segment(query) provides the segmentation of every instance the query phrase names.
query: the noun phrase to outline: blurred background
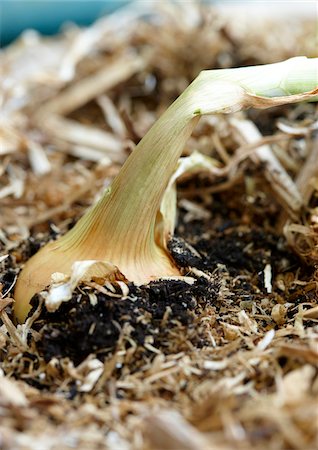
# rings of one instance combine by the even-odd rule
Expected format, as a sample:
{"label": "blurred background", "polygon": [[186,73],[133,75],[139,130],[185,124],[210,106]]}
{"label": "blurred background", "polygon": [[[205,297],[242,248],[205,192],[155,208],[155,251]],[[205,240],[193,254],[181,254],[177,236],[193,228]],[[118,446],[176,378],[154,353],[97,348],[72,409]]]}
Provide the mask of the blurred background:
{"label": "blurred background", "polygon": [[[98,18],[130,3],[134,3],[142,7],[156,2],[156,0],[0,0],[0,46],[4,46],[8,44],[20,35],[25,29],[34,29],[42,34],[49,35],[57,33],[63,24],[74,23],[80,26],[88,26]],[[257,0],[247,0],[243,1],[237,0],[203,0],[203,3],[217,3],[220,8],[229,10],[232,14],[237,9],[248,8],[248,14],[253,13],[260,16],[280,14],[285,17],[292,15],[312,17],[318,17],[318,4],[316,0],[300,0],[296,1],[286,0],[275,1]],[[176,4],[184,1],[191,2],[191,0],[176,0]],[[160,0],[161,4],[168,0]]]}

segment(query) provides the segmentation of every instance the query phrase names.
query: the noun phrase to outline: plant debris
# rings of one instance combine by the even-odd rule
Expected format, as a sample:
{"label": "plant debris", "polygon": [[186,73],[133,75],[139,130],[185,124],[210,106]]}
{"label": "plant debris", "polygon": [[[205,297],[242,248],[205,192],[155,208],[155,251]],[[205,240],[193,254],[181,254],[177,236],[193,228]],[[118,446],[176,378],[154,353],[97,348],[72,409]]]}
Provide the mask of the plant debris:
{"label": "plant debris", "polygon": [[160,2],[160,7],[151,4],[126,7],[84,29],[71,26],[54,38],[45,38],[29,31],[0,53],[0,76],[1,94],[0,137],[0,448],[7,449],[194,449],[313,449],[317,441],[318,349],[317,273],[318,225],[318,176],[317,105],[309,103],[203,118],[183,151],[185,158],[197,151],[213,160],[213,170],[203,165],[190,173],[185,172],[177,179],[178,213],[176,234],[168,246],[185,279],[161,279],[144,286],[97,279],[78,280],[71,288],[71,299],[52,311],[46,308],[48,289],[33,298],[33,310],[25,324],[15,326],[12,315],[13,293],[17,275],[28,258],[47,242],[67,231],[110,183],[129,154],[156,119],[202,69],[223,68],[274,62],[300,54],[317,57],[315,24],[313,18],[286,16],[282,22],[271,16],[251,20],[234,20],[228,9],[188,2]]}

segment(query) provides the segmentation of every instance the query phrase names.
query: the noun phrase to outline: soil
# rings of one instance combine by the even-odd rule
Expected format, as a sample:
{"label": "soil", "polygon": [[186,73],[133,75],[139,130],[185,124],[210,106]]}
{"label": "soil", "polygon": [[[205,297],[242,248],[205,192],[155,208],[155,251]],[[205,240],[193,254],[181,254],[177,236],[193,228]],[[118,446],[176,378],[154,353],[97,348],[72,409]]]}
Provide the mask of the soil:
{"label": "soil", "polygon": [[[95,353],[101,361],[114,351],[121,336],[121,331],[125,326],[130,330],[128,335],[140,348],[137,356],[137,360],[142,352],[147,359],[156,355],[145,348],[143,344],[149,342],[162,353],[166,354],[167,328],[183,334],[185,329],[192,330],[204,310],[214,306],[218,311],[222,304],[221,279],[227,278],[227,284],[232,285],[230,294],[246,301],[254,302],[267,294],[264,284],[263,270],[266,265],[271,266],[274,277],[285,272],[300,271],[310,278],[312,271],[288,247],[283,237],[270,232],[262,227],[242,225],[238,214],[240,207],[235,210],[229,210],[223,197],[214,197],[213,210],[214,220],[184,222],[184,212],[181,208],[175,236],[169,243],[169,250],[175,262],[183,273],[195,277],[195,281],[192,285],[184,281],[165,280],[138,287],[129,282],[129,294],[127,298],[120,298],[120,289],[117,288],[117,298],[98,292],[95,305],[90,300],[88,289],[75,289],[72,300],[62,304],[55,313],[49,313],[44,307],[32,327],[37,331],[36,347],[39,354],[48,362],[53,358],[69,357],[77,366],[90,354]],[[56,232],[37,238],[29,238],[18,250],[14,249],[14,254],[19,253],[22,260],[27,260],[47,241],[56,237]],[[14,282],[17,272],[13,267],[13,257],[6,260],[6,267],[0,277],[0,282],[3,286],[3,291],[7,291]],[[190,339],[191,344],[199,348],[208,344],[206,337],[199,334]],[[30,314],[38,308],[39,300],[36,295],[32,302],[33,308]],[[201,270],[203,276],[193,275],[193,269]],[[238,200],[244,201],[244,195],[241,191]],[[236,277],[239,281],[233,286]],[[161,327],[164,319],[165,326]],[[240,279],[243,274],[244,280]]]}
{"label": "soil", "polygon": [[[52,313],[43,308],[39,316],[32,325],[37,334],[35,343],[39,358],[43,357],[47,363],[53,358],[70,358],[76,367],[93,352],[102,361],[114,352],[119,340],[123,338],[123,329],[126,339],[131,339],[139,349],[134,356],[136,367],[141,358],[153,359],[156,354],[146,348],[145,344],[149,343],[163,354],[169,354],[170,350],[168,345],[169,331],[190,336],[188,343],[179,346],[179,351],[183,351],[189,343],[198,349],[209,344],[206,334],[193,333],[201,316],[207,314],[212,307],[219,312],[225,296],[249,303],[249,307],[265,298],[274,297],[268,294],[264,285],[264,267],[270,264],[274,279],[278,274],[297,273],[308,279],[313,275],[313,269],[303,263],[301,259],[289,249],[285,238],[258,226],[242,224],[238,213],[241,209],[233,210],[226,207],[225,195],[214,198],[213,208],[214,220],[194,220],[187,223],[184,219],[184,211],[180,208],[179,222],[175,234],[168,246],[171,255],[183,274],[194,277],[195,282],[191,284],[181,280],[158,280],[147,285],[138,287],[132,283],[128,283],[129,295],[120,298],[121,290],[115,286],[116,298],[96,291],[96,302],[92,303],[89,295],[93,289],[80,287],[75,290],[71,300],[62,304],[56,312]],[[47,235],[28,239],[19,250],[15,249],[14,253],[20,252],[20,257],[26,260],[34,254],[44,242],[56,238],[56,232]],[[8,290],[13,283],[18,271],[12,267],[14,259],[10,258],[6,262],[7,268],[2,272],[0,280],[4,291]],[[32,301],[33,308],[30,315],[36,311],[39,305],[39,299],[36,295]],[[242,190],[236,200],[245,202]],[[305,295],[299,302],[312,299]],[[228,292],[224,294],[224,284],[226,284]],[[254,217],[255,212],[252,208],[250,214]],[[35,384],[33,378],[26,381]],[[41,383],[37,381],[36,385],[40,389]],[[258,220],[263,220],[258,211]]]}

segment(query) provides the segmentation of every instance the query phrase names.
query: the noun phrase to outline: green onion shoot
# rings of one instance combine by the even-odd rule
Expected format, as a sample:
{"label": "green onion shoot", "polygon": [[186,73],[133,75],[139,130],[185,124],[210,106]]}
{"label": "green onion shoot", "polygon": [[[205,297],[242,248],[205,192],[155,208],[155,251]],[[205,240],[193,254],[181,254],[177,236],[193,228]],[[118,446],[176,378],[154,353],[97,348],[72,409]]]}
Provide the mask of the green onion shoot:
{"label": "green onion shoot", "polygon": [[[52,274],[59,272],[69,275],[74,262],[88,260],[105,261],[117,267],[125,279],[139,284],[143,284],[155,279],[181,275],[167,249],[167,243],[170,238],[167,226],[163,223],[166,219],[160,212],[160,206],[170,179],[175,170],[182,151],[201,115],[220,113],[231,113],[251,107],[264,108],[307,100],[318,100],[318,59],[309,59],[305,57],[297,57],[282,62],[268,65],[233,69],[202,71],[199,75],[155,123],[136,147],[123,166],[111,185],[96,204],[90,208],[71,230],[57,240],[46,245],[26,263],[18,278],[15,289],[15,316],[21,323],[25,320],[31,308],[30,299],[50,284]],[[107,276],[103,273],[96,273],[95,276]]]}

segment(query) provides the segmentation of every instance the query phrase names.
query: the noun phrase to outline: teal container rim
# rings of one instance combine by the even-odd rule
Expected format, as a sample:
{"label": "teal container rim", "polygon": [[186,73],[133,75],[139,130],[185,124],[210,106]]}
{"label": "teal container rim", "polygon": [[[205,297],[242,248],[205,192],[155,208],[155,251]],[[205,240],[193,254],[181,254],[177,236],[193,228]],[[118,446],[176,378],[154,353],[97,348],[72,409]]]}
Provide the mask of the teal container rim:
{"label": "teal container rim", "polygon": [[9,44],[21,35],[22,32],[28,29],[32,29],[44,35],[52,35],[58,33],[63,24],[70,22],[80,26],[88,26],[100,17],[110,13],[128,4],[131,0],[25,0],[0,0],[0,46],[2,47]]}

